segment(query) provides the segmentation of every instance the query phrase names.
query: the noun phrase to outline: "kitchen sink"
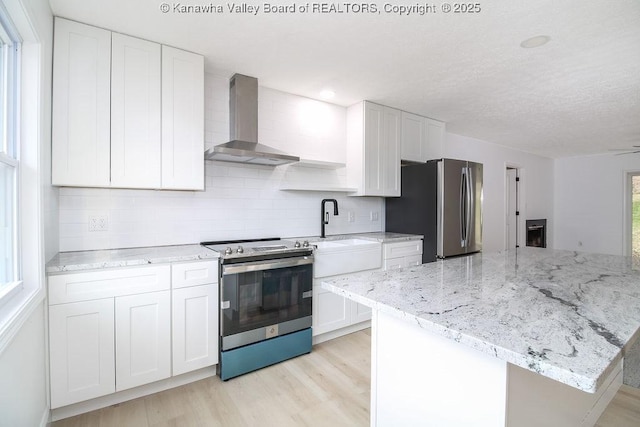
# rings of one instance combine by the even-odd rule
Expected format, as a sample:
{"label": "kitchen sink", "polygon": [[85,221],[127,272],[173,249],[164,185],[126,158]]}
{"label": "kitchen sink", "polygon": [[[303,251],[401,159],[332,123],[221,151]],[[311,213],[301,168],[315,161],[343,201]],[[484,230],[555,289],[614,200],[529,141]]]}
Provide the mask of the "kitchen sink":
{"label": "kitchen sink", "polygon": [[317,248],[314,252],[314,278],[332,276],[354,272],[380,268],[382,265],[382,246],[379,242],[361,239],[354,238],[350,239],[310,242]]}
{"label": "kitchen sink", "polygon": [[332,241],[323,241],[319,242],[311,242],[311,245],[313,245],[317,247],[316,254],[318,250],[322,251],[333,248],[344,248],[344,245],[342,245],[336,242]]}

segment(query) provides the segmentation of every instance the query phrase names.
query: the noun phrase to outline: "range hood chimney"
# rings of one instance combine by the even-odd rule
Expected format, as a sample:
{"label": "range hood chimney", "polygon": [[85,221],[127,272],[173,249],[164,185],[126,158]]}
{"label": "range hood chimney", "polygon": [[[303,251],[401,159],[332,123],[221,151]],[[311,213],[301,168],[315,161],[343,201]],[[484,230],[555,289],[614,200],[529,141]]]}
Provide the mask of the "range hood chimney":
{"label": "range hood chimney", "polygon": [[205,159],[210,160],[256,164],[276,166],[300,161],[299,157],[289,155],[279,150],[258,143],[258,82],[257,78],[236,74],[230,79],[230,133],[231,141],[213,147],[205,152]]}

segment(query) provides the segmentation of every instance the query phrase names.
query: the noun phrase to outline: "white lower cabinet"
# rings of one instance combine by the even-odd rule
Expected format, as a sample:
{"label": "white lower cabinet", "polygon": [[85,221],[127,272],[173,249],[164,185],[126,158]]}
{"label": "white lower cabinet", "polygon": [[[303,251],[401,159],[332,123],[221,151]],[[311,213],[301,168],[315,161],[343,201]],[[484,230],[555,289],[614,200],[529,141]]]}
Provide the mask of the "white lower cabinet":
{"label": "white lower cabinet", "polygon": [[102,396],[115,392],[115,362],[114,341],[115,337],[114,318],[114,298],[107,298],[96,300],[56,305],[49,307],[51,386],[51,408],[57,408],[77,402]]}
{"label": "white lower cabinet", "polygon": [[317,282],[314,286],[313,305],[313,335],[318,335],[349,326],[351,323],[352,301],[344,297],[322,288]]}
{"label": "white lower cabinet", "polygon": [[51,381],[51,405],[52,409],[91,399],[159,380],[171,376],[171,358],[170,265],[150,266],[100,270],[54,275],[48,277],[49,297],[50,363]]}
{"label": "white lower cabinet", "polygon": [[[325,278],[323,279],[317,279],[314,285],[313,318],[313,335],[315,336],[353,326],[371,320],[372,312],[370,308],[322,288],[320,281],[331,278]],[[354,330],[349,329],[344,332],[349,333]]]}
{"label": "white lower cabinet", "polygon": [[218,364],[218,261],[214,260],[98,270],[49,275],[48,279],[49,301],[51,408],[54,409],[162,380],[213,365]]}
{"label": "white lower cabinet", "polygon": [[216,284],[202,285],[176,289],[172,290],[172,300],[173,374],[176,375],[213,365],[218,363],[218,288]]}
{"label": "white lower cabinet", "polygon": [[354,324],[371,320],[372,316],[372,309],[369,307],[352,301],[352,313],[351,317]]}
{"label": "white lower cabinet", "polygon": [[422,265],[423,240],[412,240],[410,241],[387,243],[383,244],[383,270],[389,270],[403,268],[411,266]]}
{"label": "white lower cabinet", "polygon": [[[367,327],[367,323],[371,318],[372,312],[369,308],[323,288],[321,284],[323,280],[334,279],[346,274],[370,270],[379,270],[382,264],[382,245],[376,241],[365,246],[361,245],[352,249],[332,249],[330,254],[319,251],[315,254],[313,297],[313,336],[330,333],[332,338]],[[343,258],[350,262],[342,262]],[[322,340],[331,339],[326,336]]]}
{"label": "white lower cabinet", "polygon": [[116,355],[116,392],[167,378],[171,376],[171,337],[170,290],[119,297],[115,299]]}

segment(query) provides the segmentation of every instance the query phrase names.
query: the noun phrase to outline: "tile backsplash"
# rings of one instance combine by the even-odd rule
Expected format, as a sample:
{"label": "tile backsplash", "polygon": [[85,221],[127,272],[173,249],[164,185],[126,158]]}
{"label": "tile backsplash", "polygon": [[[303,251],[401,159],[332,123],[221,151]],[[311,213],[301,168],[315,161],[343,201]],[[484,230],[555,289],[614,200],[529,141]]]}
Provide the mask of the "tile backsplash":
{"label": "tile backsplash", "polygon": [[[321,203],[322,198],[337,198],[339,205],[339,216],[330,215],[330,222],[326,227],[327,235],[357,232],[382,231],[384,219],[384,204],[382,198],[349,197],[341,193],[329,192],[284,191],[279,188],[285,186],[289,173],[286,167],[275,168],[239,165],[216,162],[206,162],[206,191],[202,192],[71,188],[61,188],[60,193],[60,251],[72,251],[194,243],[207,240],[235,239],[278,236],[283,237],[320,235]],[[106,217],[106,230],[90,231],[90,219]],[[377,221],[370,221],[372,211],[380,213]],[[353,222],[349,222],[349,216],[353,216]]]}
{"label": "tile backsplash", "polygon": [[[59,195],[59,251],[72,251],[196,243],[200,241],[280,236],[285,237],[320,235],[321,201],[324,197],[338,199],[340,216],[331,215],[326,235],[384,230],[384,199],[375,197],[349,197],[343,192],[282,190],[302,185],[323,188],[346,187],[346,169],[325,169],[292,165],[273,167],[206,161],[206,188],[204,192],[75,188],[61,188]],[[344,163],[346,132],[346,108],[260,87],[259,113],[261,142],[306,158]],[[205,140],[207,147],[229,140],[228,91],[228,78],[210,74],[205,75]],[[371,221],[372,212],[378,212],[378,221]]]}

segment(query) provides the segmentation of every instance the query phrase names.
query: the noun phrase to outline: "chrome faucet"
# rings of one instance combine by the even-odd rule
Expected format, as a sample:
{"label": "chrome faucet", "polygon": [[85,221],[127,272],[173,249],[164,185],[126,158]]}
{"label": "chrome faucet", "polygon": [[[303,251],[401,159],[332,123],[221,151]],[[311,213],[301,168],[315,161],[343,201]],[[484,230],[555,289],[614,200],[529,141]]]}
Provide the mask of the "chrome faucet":
{"label": "chrome faucet", "polygon": [[329,222],[329,213],[325,211],[325,202],[332,202],[334,205],[334,211],[333,215],[336,216],[338,215],[338,203],[336,199],[323,199],[321,203],[321,211],[322,209],[321,216],[322,214],[321,223],[321,238],[325,238],[325,227]]}

